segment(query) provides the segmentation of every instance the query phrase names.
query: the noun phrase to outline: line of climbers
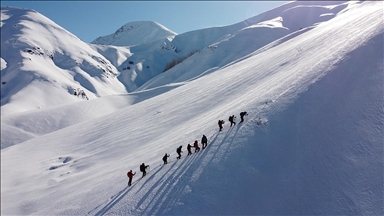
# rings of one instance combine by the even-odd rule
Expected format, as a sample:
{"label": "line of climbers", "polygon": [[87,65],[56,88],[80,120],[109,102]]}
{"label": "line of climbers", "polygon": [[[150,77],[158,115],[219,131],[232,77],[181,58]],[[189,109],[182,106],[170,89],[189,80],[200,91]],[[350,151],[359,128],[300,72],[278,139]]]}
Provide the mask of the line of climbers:
{"label": "line of climbers", "polygon": [[[199,152],[200,148],[197,140],[195,140],[193,146],[189,144],[187,146],[188,154],[186,155],[190,155],[192,154],[191,147],[195,148],[195,153]],[[142,163],[139,168],[142,173],[143,173],[142,177],[146,176],[146,169],[149,168],[149,165],[144,165],[146,164]],[[128,179],[129,177],[128,186],[131,186],[133,176],[137,173],[130,170],[127,174]],[[204,134],[201,140],[203,150],[207,147],[207,142],[208,142],[207,138]],[[229,122],[231,123],[230,127],[235,126],[236,124],[235,119],[237,118],[233,115],[228,117]],[[176,150],[177,155],[178,153],[177,159],[181,159],[182,148],[181,144]],[[248,116],[248,113],[244,111],[245,112],[240,112],[240,119],[241,119],[239,123],[242,123],[244,120],[244,116]],[[162,159],[164,163],[164,165],[168,163],[168,157],[170,157],[170,154],[165,153],[165,154]],[[224,120],[219,120],[218,122],[219,128],[219,132],[223,129]]]}

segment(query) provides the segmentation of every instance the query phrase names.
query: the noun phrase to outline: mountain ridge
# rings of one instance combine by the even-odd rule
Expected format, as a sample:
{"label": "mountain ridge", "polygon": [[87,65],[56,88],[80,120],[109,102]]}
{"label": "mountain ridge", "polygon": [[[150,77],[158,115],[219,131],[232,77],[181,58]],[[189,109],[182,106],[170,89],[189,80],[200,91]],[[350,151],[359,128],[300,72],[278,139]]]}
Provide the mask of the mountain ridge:
{"label": "mountain ridge", "polygon": [[[94,99],[102,96],[126,93],[158,87],[173,82],[183,83],[223,67],[248,55],[268,44],[289,34],[296,32],[296,36],[303,32],[299,27],[309,30],[319,23],[323,23],[333,18],[348,6],[353,4],[347,2],[331,3],[318,2],[314,3],[302,2],[304,3],[291,2],[241,22],[229,26],[215,27],[192,31],[169,37],[165,37],[149,42],[142,42],[137,45],[120,47],[120,46],[89,44],[83,42],[75,36],[37,12],[33,11],[33,21],[28,21],[28,26],[33,26],[37,31],[30,31],[26,25],[19,25],[20,31],[28,33],[32,38],[23,34],[13,35],[16,23],[7,25],[10,19],[21,19],[15,22],[23,22],[28,16],[22,18],[15,14],[12,18],[8,18],[6,12],[2,12],[2,48],[2,79],[5,84],[2,85],[2,115],[10,113],[75,102],[79,98],[73,97],[74,91],[84,91],[88,99]],[[29,100],[30,94],[35,91],[44,92],[38,85],[28,86],[34,90],[26,91],[28,87],[21,84],[14,85],[12,81],[14,76],[13,69],[18,70],[18,62],[28,65],[28,70],[19,74],[32,82],[40,78],[48,90],[47,97],[57,97],[50,93],[57,92],[61,99],[51,102],[47,99],[38,102],[32,101],[21,110],[19,105],[22,100]],[[143,38],[144,32],[152,31],[154,26],[169,36],[170,30],[155,22],[149,21],[141,21],[124,24],[116,33],[123,32],[135,25],[135,30],[139,29],[143,30],[136,38]],[[301,16],[305,16],[308,21],[303,25],[293,26],[289,24],[287,28],[284,23],[299,23]],[[294,8],[296,16],[289,16],[291,8]],[[174,62],[182,62],[172,68],[167,67]],[[22,55],[17,54],[20,49],[28,55]],[[161,77],[174,77],[172,81]],[[188,70],[183,69],[186,65],[190,65]],[[215,55],[222,56],[220,61]],[[57,76],[66,77],[58,80]],[[56,40],[65,37],[64,41]]]}
{"label": "mountain ridge", "polygon": [[109,35],[99,37],[91,42],[91,44],[105,45],[122,46],[130,46],[137,45],[143,43],[147,43],[166,38],[172,38],[177,34],[158,23],[153,21],[136,21],[132,22],[128,22],[121,27],[114,33]]}
{"label": "mountain ridge", "polygon": [[[268,19],[259,25],[255,24],[233,35],[221,38],[164,73],[164,85],[154,82],[152,86],[132,92],[107,96],[2,116],[1,129],[6,128],[7,139],[15,142],[1,150],[1,198],[1,213],[7,215],[51,214],[60,215],[191,215],[211,215],[218,214],[235,215],[282,214],[305,215],[383,215],[383,145],[384,133],[383,60],[384,28],[382,2],[351,2],[329,21],[320,23],[314,22],[308,27],[291,32],[282,27],[280,19]],[[125,68],[130,65],[150,69],[149,62],[131,58],[143,49],[162,44],[162,40],[128,48],[93,46],[104,53],[112,53],[106,59]],[[264,45],[254,43],[248,51],[237,55],[228,51],[237,49],[238,44],[232,41],[260,34],[268,26],[268,33],[279,31],[283,36]],[[199,142],[204,133],[208,138],[208,147],[188,156],[184,147],[189,143]],[[231,127],[227,121],[229,115],[237,115],[243,111],[249,112],[243,122]],[[128,188],[126,172],[130,170],[137,172],[132,186]],[[147,175],[142,178],[138,166],[143,163],[150,165]],[[175,149],[182,144],[184,153],[177,161]],[[36,101],[46,99],[46,92],[33,95]],[[165,153],[171,154],[168,164],[164,165],[161,159]],[[227,122],[220,133],[217,123],[221,118]],[[210,69],[204,71],[193,71],[191,66]],[[45,65],[40,56],[31,60]],[[18,137],[18,129],[27,132]],[[175,48],[163,52],[176,53]],[[212,62],[217,62],[218,66],[212,68]],[[226,61],[223,56],[235,59]],[[179,75],[178,70],[188,71]],[[22,83],[22,76],[17,80]]]}

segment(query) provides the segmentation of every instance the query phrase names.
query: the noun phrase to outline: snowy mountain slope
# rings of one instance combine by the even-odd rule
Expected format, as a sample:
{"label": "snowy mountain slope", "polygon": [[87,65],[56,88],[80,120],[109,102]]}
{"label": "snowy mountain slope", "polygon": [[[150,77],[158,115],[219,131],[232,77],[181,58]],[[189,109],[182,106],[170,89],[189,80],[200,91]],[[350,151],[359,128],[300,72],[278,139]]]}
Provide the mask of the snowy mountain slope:
{"label": "snowy mountain slope", "polygon": [[124,47],[104,45],[90,44],[90,46],[111,61],[117,69],[121,72],[118,78],[120,82],[124,84],[128,92],[134,92],[142,85],[149,80],[158,75],[163,71],[167,63],[178,57],[177,53],[175,51],[175,47],[166,45],[171,41],[168,39],[160,39],[160,40],[129,47]]}
{"label": "snowy mountain slope", "polygon": [[113,34],[108,35],[99,37],[90,43],[92,44],[105,45],[124,46],[131,46],[140,44],[147,43],[167,38],[171,39],[178,34],[168,29],[162,25],[156,22],[148,21],[137,21],[135,22],[130,22],[126,24],[121,27]]}
{"label": "snowy mountain slope", "polygon": [[[128,66],[123,69],[122,64],[125,60],[132,55],[130,50],[134,51],[136,55],[128,61],[128,65],[134,65],[135,69],[121,74],[118,78],[122,83],[125,83],[125,88],[132,92],[134,90],[139,86],[143,84],[148,80],[157,75],[157,71],[161,71],[165,65],[165,63],[170,61],[176,55],[166,58],[162,57],[162,52],[152,55],[148,55],[147,52],[160,47],[165,50],[169,49],[164,44],[164,40],[160,40],[154,42],[132,47],[120,47],[95,45],[91,44],[90,46],[104,56],[106,56],[107,60],[117,67],[120,70],[124,70],[128,68]],[[25,115],[31,115],[28,113],[24,114],[22,113],[19,115],[13,115],[8,119],[12,119],[12,121],[2,121],[3,132],[9,131],[9,127],[14,128],[13,132],[7,132],[2,138],[2,148],[8,146],[12,145],[43,134],[54,131],[68,125],[69,124],[53,124],[49,130],[43,132],[38,130],[33,123],[40,122],[50,122],[53,120],[44,118],[37,114],[40,118],[32,117],[40,120],[30,121],[28,126],[23,120]],[[22,104],[25,98],[32,98],[28,92],[23,92],[22,97],[17,101],[7,101],[6,105],[2,106],[2,115],[4,116],[22,111],[34,110],[36,105],[34,100],[29,100],[29,102]],[[54,96],[47,94],[47,97],[42,102],[46,106],[38,106],[37,108],[46,107],[53,105],[62,104],[66,107],[66,104],[83,100],[71,95],[69,99],[73,99],[76,101],[64,101],[62,95]],[[62,79],[56,78],[50,78],[54,81],[45,83],[45,89],[39,89],[40,84],[24,87],[27,89],[32,88],[37,90],[34,91],[40,91],[45,92],[47,88],[52,87],[51,84],[55,87],[62,85],[56,81]],[[80,79],[78,78],[74,88],[83,89],[82,87],[91,88],[90,83],[85,79]],[[83,114],[80,118],[79,115],[73,115],[79,122],[88,118]],[[154,59],[161,62],[150,66],[147,63],[148,59],[154,61]],[[66,94],[68,93],[73,94],[73,89],[68,87]],[[137,62],[137,59],[143,59],[146,58],[147,62]],[[51,74],[51,71],[42,71],[48,74],[49,77],[56,74]],[[20,88],[27,84],[24,82],[20,82]],[[69,110],[76,110],[79,108],[76,105]],[[73,68],[66,66],[70,70],[66,72],[72,73]],[[41,67],[44,63],[37,65],[33,65],[33,67]],[[11,97],[15,97],[11,92],[7,97]],[[71,113],[74,111],[63,111],[63,113]],[[34,113],[45,113],[45,108],[43,112],[37,111]],[[132,77],[135,77],[135,82],[131,82]],[[58,54],[57,53],[54,59],[59,59]],[[9,72],[5,71],[2,71],[3,75]],[[34,36],[30,40],[37,40]],[[66,60],[67,64],[73,60]],[[2,86],[5,87],[11,86],[9,84]],[[6,22],[8,18],[6,16],[4,20]],[[21,137],[17,139],[12,139],[15,137]],[[176,54],[172,49],[171,53]],[[57,103],[58,99],[62,103]],[[13,109],[13,107],[17,107],[19,109]],[[13,18],[17,19],[17,15]],[[53,71],[57,70],[53,67]],[[161,89],[169,89],[168,87]],[[14,89],[10,89],[10,91],[14,91]],[[109,112],[101,112],[105,114]],[[36,20],[42,17],[39,16]],[[75,78],[80,76],[75,75]],[[31,27],[35,28],[33,24]],[[42,39],[40,36],[38,40]],[[59,47],[55,49],[62,49]],[[131,64],[134,60],[136,62]],[[88,92],[85,93],[89,96]],[[76,53],[72,55],[76,56]],[[6,97],[3,97],[4,101]],[[5,26],[10,26],[10,24]],[[34,94],[39,94],[35,92]]]}
{"label": "snowy mountain slope", "polygon": [[[78,38],[47,18],[33,10],[13,8],[1,6],[2,21],[1,32],[1,59],[7,66],[1,70],[1,115],[37,109],[41,107],[48,107],[76,102],[80,99],[74,95],[74,89],[83,90],[89,99],[101,96],[127,92],[125,87],[115,78],[119,73],[113,65],[101,55],[92,49]],[[47,95],[37,99],[33,95]]]}
{"label": "snowy mountain slope", "polygon": [[[176,82],[182,82],[196,78],[230,63],[291,32],[297,31],[298,26],[305,27],[331,19],[344,8],[354,3],[331,2],[325,3],[292,2],[234,25],[198,30],[179,35],[166,38],[159,33],[155,36],[151,35],[151,42],[129,47],[106,46],[85,44],[75,36],[35,11],[29,10],[2,7],[2,86],[2,116],[9,114],[76,102],[79,98],[73,96],[74,89],[85,92],[88,98],[93,99],[101,96],[125,93],[159,86]],[[152,22],[133,22],[123,26],[114,37],[121,41],[128,40],[126,34],[132,35],[128,38],[142,38],[150,32],[172,32],[159,24]],[[159,77],[170,63],[186,58],[196,52],[204,53],[187,59],[183,64],[189,64],[193,70],[186,70],[179,67],[169,71],[167,75],[173,79]],[[46,97],[36,101],[32,99],[32,95],[38,94],[46,92]],[[15,83],[17,76],[22,76],[24,81]],[[222,55],[220,61],[215,55]],[[151,82],[143,86],[149,79]],[[162,39],[153,41],[158,38]]]}
{"label": "snowy mountain slope", "polygon": [[[103,97],[97,100],[87,101],[83,101],[71,104],[30,111],[17,114],[9,115],[2,117],[1,126],[1,149],[5,148],[10,146],[45,134],[88,120],[96,118],[103,115],[106,115],[120,109],[127,107],[133,103],[135,97],[128,95],[120,95],[118,96],[109,96]],[[16,129],[18,129],[12,133],[12,129]]]}
{"label": "snowy mountain slope", "polygon": [[[328,2],[328,5],[322,6],[320,1],[318,5],[311,5],[317,3],[311,2],[299,2],[305,5],[298,5],[298,2],[291,2],[275,9],[261,14],[246,21],[247,26],[239,30],[225,36],[220,40],[203,49],[197,54],[184,61],[182,66],[178,65],[166,72],[151,80],[139,89],[145,89],[167,84],[165,81],[169,80],[172,82],[181,82],[189,80],[202,75],[207,72],[211,72],[234,61],[245,57],[249,54],[270,43],[289,34],[297,33],[294,35],[296,36],[303,32],[301,29],[306,28],[310,30],[316,25],[329,20],[349,5],[353,5],[353,3],[348,4],[344,2],[339,5],[335,5],[335,2]],[[174,77],[174,79],[164,79],[165,76],[170,77]],[[178,35],[172,42],[183,36]],[[233,26],[241,26],[242,22]],[[217,55],[222,57],[217,59]],[[189,68],[184,71],[183,68]]]}
{"label": "snowy mountain slope", "polygon": [[[118,79],[123,83],[125,83],[127,90],[132,91],[151,88],[175,82],[181,82],[196,78],[207,73],[205,72],[215,70],[249,54],[277,39],[295,32],[301,33],[303,28],[312,29],[317,25],[332,19],[348,7],[358,2],[350,2],[342,1],[340,2],[291,2],[241,22],[227,26],[210,28],[193,31],[178,35],[172,40],[164,39],[150,45],[139,45],[131,50],[132,55],[120,66],[121,75]],[[187,65],[181,66],[177,65],[169,70],[164,74],[162,73],[172,61],[181,61],[186,58],[182,63]],[[142,67],[142,62],[145,62],[148,68]],[[218,54],[222,58],[216,58]],[[171,77],[175,79],[168,79]]]}
{"label": "snowy mountain slope", "polygon": [[163,93],[177,87],[179,85],[172,85],[174,86],[169,86],[152,89],[151,90],[119,95],[107,96],[102,97],[96,100],[86,101],[82,101],[65,105],[36,110],[3,116],[1,122],[1,149],[26,141],[30,139],[56,131],[66,127],[97,118],[101,116],[109,114],[126,107]]}
{"label": "snowy mountain slope", "polygon": [[266,27],[262,24],[247,27],[241,30],[237,33],[220,41],[200,50],[179,64],[167,71],[155,77],[147,82],[136,90],[148,89],[177,82],[183,82],[192,80],[211,72],[251,53],[269,43],[282,37],[287,34],[288,30],[272,22],[271,25]]}
{"label": "snowy mountain slope", "polygon": [[[65,214],[72,215],[97,214],[139,215],[184,214],[368,214],[379,215],[384,213],[382,205],[383,177],[382,144],[384,127],[383,98],[383,26],[381,2],[365,2],[336,17],[326,25],[321,25],[262,52],[201,77],[179,87],[96,119],[80,123],[2,150],[1,214]],[[245,122],[229,129],[227,122],[223,131],[218,133],[217,121],[244,110],[249,112]],[[142,162],[149,164],[152,170],[141,181],[139,172],[134,178],[134,185],[127,189],[125,172],[130,169],[136,171]],[[208,148],[187,157],[184,146],[200,138],[205,133],[209,139]],[[183,144],[184,153],[181,160],[175,162],[175,148]],[[170,164],[161,167],[161,158],[166,152],[171,153]],[[259,117],[263,117],[264,124],[258,125]]]}
{"label": "snowy mountain slope", "polygon": [[112,45],[107,46],[99,45],[89,44],[89,46],[101,54],[106,58],[117,68],[119,68],[122,64],[124,62],[133,54],[130,51],[129,47],[124,47],[110,46]]}

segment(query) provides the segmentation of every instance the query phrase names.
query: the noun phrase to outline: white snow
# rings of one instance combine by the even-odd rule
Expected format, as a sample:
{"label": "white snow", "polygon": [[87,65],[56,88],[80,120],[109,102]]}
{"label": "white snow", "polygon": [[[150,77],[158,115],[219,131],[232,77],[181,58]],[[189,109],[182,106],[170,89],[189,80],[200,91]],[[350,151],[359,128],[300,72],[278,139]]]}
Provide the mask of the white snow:
{"label": "white snow", "polygon": [[[1,58],[7,63],[7,67],[1,69],[1,80],[6,83],[1,86],[1,116],[31,110],[41,107],[49,107],[77,102],[79,98],[73,95],[73,90],[78,88],[84,91],[89,98],[93,99],[101,96],[114,94],[127,93],[126,88],[115,78],[119,73],[115,67],[103,56],[69,32],[42,15],[32,10],[7,7],[2,7],[1,11],[3,24],[1,28]],[[36,95],[47,95],[42,97],[36,97]]]}
{"label": "white snow", "polygon": [[[384,215],[383,199],[384,83],[383,73],[384,63],[383,46],[384,42],[383,3],[374,1],[354,2],[304,2],[296,1],[281,6],[241,23],[225,27],[204,29],[178,35],[172,40],[164,39],[132,46],[113,46],[91,45],[73,42],[85,52],[104,59],[118,77],[109,83],[99,75],[93,80],[91,71],[77,64],[60,62],[60,71],[41,56],[15,52],[4,55],[3,34],[13,35],[7,27],[7,20],[2,20],[2,57],[8,66],[1,71],[1,79],[8,82],[2,86],[1,151],[1,215],[276,215]],[[85,79],[77,79],[77,88],[88,89],[86,93],[105,92],[88,100],[73,96],[67,97],[61,87],[74,77],[80,73]],[[68,50],[65,60],[81,60],[80,56],[69,50],[72,44],[60,45],[61,37],[68,43],[68,34],[47,33],[46,38],[56,35],[55,43],[51,43],[51,50]],[[200,139],[204,133],[208,138],[208,147],[187,157],[186,145]],[[157,72],[170,60],[181,57],[192,50],[195,45],[197,52],[166,72]],[[143,162],[151,166],[147,176],[141,179],[139,165]],[[9,17],[21,20],[16,14],[24,14],[24,10],[7,8]],[[126,173],[131,169],[136,172],[132,187],[128,187]],[[228,115],[237,115],[236,126],[229,128]],[[169,165],[162,165],[161,157],[166,153],[171,154]],[[176,160],[176,147],[183,145],[183,153],[180,160]],[[238,123],[241,110],[249,112],[243,123]],[[218,133],[218,119],[225,119],[224,130]],[[35,61],[56,73],[36,69]],[[32,33],[30,37],[24,35],[26,41],[38,41]],[[48,98],[46,90],[58,99]],[[90,85],[97,91],[89,91]],[[3,108],[12,105],[12,110]],[[15,61],[9,56],[16,56]]]}
{"label": "white snow", "polygon": [[1,59],[1,63],[0,61],[1,65],[0,71],[1,70],[2,70],[6,68],[7,66],[7,62],[2,58]]}
{"label": "white snow", "polygon": [[135,22],[131,22],[127,23],[120,28],[113,34],[105,36],[99,37],[91,42],[93,44],[106,45],[125,46],[129,46],[136,45],[143,43],[147,43],[159,40],[168,38],[172,39],[177,34],[174,32],[168,29],[162,25],[156,22],[148,21],[137,21]]}

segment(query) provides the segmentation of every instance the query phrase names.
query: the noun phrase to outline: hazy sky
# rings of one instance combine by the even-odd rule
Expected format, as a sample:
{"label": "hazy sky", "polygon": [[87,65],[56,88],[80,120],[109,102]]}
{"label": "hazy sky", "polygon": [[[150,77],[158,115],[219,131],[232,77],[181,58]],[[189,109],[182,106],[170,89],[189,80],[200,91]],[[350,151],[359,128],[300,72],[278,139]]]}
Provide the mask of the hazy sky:
{"label": "hazy sky", "polygon": [[33,9],[47,17],[77,36],[85,42],[90,42],[100,36],[108,35],[113,33],[126,23],[133,21],[154,21],[159,23],[171,30],[179,34],[194,30],[210,27],[224,26],[234,24],[288,2],[289,1],[107,1],[22,1],[1,1],[1,6],[12,6]]}

